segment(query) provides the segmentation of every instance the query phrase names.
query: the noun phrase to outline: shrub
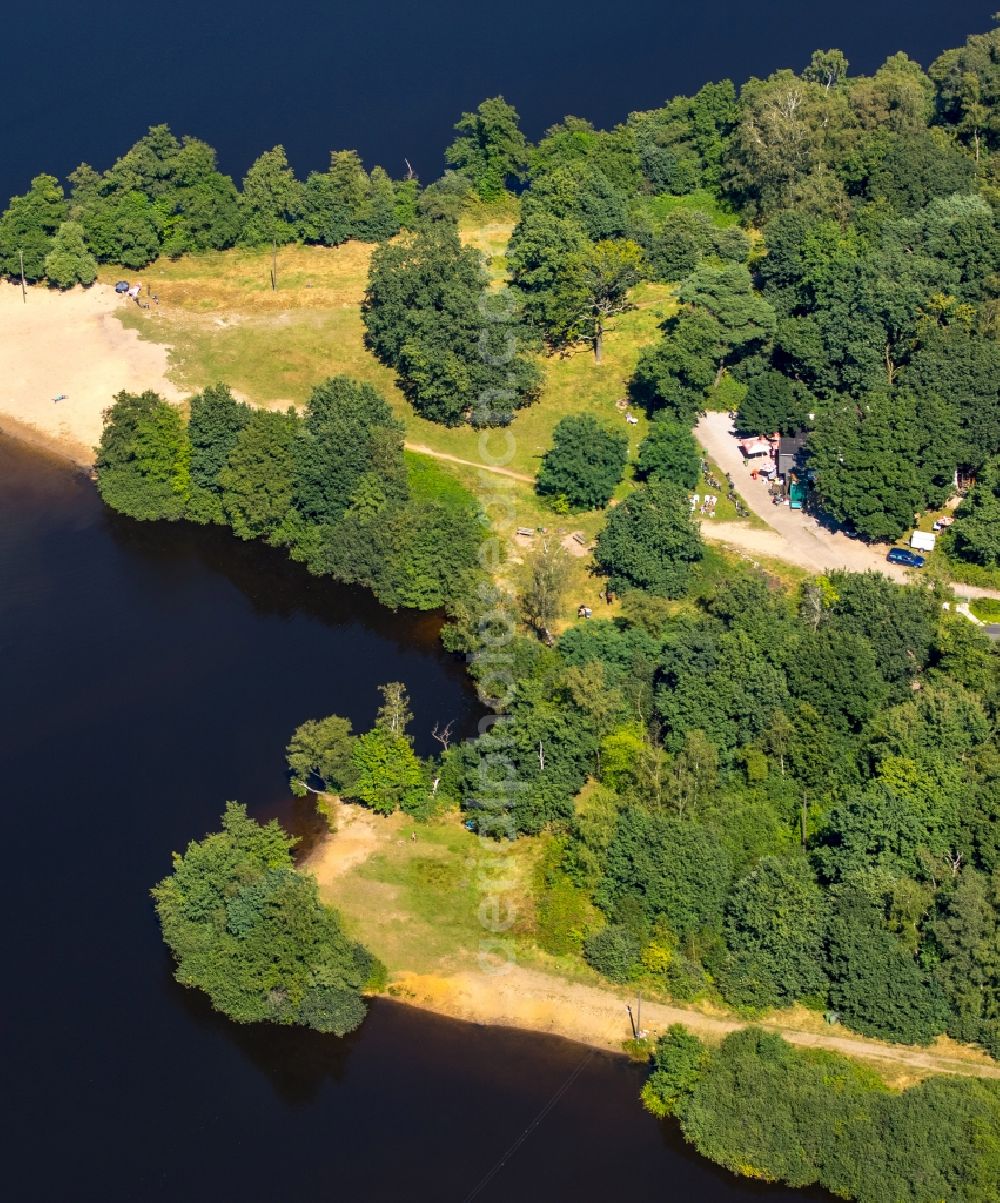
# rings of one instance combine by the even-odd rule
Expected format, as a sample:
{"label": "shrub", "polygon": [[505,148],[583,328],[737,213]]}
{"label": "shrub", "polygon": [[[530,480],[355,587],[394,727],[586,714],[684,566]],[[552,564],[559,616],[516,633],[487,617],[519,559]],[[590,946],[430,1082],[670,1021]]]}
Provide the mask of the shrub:
{"label": "shrub", "polygon": [[606,927],[584,940],[584,955],[587,962],[611,981],[623,983],[631,979],[636,968],[640,952],[640,941],[626,925],[617,924]]}

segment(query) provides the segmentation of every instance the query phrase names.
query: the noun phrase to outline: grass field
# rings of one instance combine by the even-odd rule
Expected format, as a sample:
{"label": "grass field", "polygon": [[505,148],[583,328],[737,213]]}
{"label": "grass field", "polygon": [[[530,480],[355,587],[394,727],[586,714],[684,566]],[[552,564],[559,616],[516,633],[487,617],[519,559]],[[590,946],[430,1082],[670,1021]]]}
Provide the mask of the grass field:
{"label": "grass field", "polygon": [[[442,973],[475,966],[484,932],[479,906],[490,889],[490,866],[498,857],[491,849],[485,851],[479,838],[467,831],[453,812],[431,822],[418,824],[399,813],[388,819],[373,817],[374,843],[370,855],[323,883],[323,898],[339,909],[348,930],[367,944],[393,971]],[[530,839],[503,845],[504,895],[520,916],[510,936],[518,939],[531,923],[530,883],[538,843]],[[337,836],[327,847],[336,856]]]}
{"label": "grass field", "polygon": [[[303,404],[315,382],[343,372],[377,387],[406,425],[408,444],[435,454],[469,461],[469,465],[443,461],[443,466],[479,497],[492,492],[503,498],[490,509],[494,526],[510,547],[509,574],[516,585],[533,541],[513,537],[517,527],[544,528],[574,552],[563,626],[571,622],[581,603],[608,617],[618,610],[598,600],[603,581],[592,573],[592,560],[571,537],[577,531],[591,543],[605,520],[602,512],[557,516],[534,492],[530,482],[482,472],[475,466],[489,460],[489,448],[505,447],[507,432],[478,432],[469,427],[447,428],[420,418],[401,394],[391,370],[379,364],[365,348],[360,308],[373,246],[352,242],[336,248],[289,245],[277,251],[278,290],[270,287],[271,251],[237,250],[158,261],[140,275],[145,294],[159,298],[150,309],[126,308],[122,320],[142,336],[170,347],[170,376],[180,389],[193,391],[222,380],[248,401],[272,407]],[[541,359],[545,382],[539,401],[515,415],[506,469],[532,479],[559,420],[568,414],[589,413],[627,434],[633,461],[649,426],[641,411],[636,425],[625,423],[626,387],[642,348],[657,339],[660,325],[677,308],[672,286],[645,282],[632,291],[632,308],[609,322],[600,366],[587,349]],[[506,270],[505,253],[516,213],[485,208],[462,224],[462,240],[486,254],[494,283],[503,282]],[[736,517],[722,490],[716,516],[720,522]],[[114,267],[102,269],[101,282],[112,283],[123,274]],[[615,495],[620,500],[632,487],[628,478]]]}
{"label": "grass field", "polygon": [[[171,346],[171,377],[180,388],[194,391],[221,379],[257,405],[302,404],[317,381],[342,371],[378,386],[406,424],[410,442],[475,462],[481,461],[480,434],[468,427],[446,428],[419,418],[395,385],[394,376],[365,350],[360,312],[372,246],[350,242],[338,248],[289,246],[278,251],[278,290],[270,289],[271,252],[238,250],[159,261],[141,275],[145,290],[160,299],[150,310],[127,309],[123,320],[142,336]],[[612,320],[605,342],[604,362],[598,367],[586,350],[544,359],[545,385],[539,402],[518,414],[513,424],[514,452],[508,467],[533,477],[557,420],[569,412],[590,412],[627,430],[633,453],[644,435],[645,421],[625,428],[623,413],[615,409],[643,345],[656,339],[658,327],[674,305],[669,286],[645,284],[633,291],[634,309]],[[512,225],[496,220],[463,228],[463,239],[489,256],[494,279],[501,280],[505,271],[504,252]],[[102,271],[102,282],[110,283],[121,274],[114,268]]]}

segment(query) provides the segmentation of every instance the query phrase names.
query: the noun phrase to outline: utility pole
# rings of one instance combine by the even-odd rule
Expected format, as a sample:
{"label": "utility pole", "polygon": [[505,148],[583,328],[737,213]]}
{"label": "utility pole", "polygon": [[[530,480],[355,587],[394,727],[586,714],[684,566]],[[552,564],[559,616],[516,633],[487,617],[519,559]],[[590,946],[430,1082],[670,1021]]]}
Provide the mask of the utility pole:
{"label": "utility pole", "polygon": [[633,1039],[637,1038],[637,1029],[631,1006],[626,1004],[632,1030]]}
{"label": "utility pole", "polygon": [[641,993],[637,993],[637,1025],[639,1036],[641,1038],[642,1033],[641,1014]]}
{"label": "utility pole", "polygon": [[21,280],[22,296],[23,303],[26,303],[26,285],[24,272],[23,253],[23,249],[19,249],[20,275]]}
{"label": "utility pole", "polygon": [[276,262],[277,250],[276,236],[272,241],[272,255],[271,278],[271,283],[272,291],[275,291],[277,287],[277,266]]}

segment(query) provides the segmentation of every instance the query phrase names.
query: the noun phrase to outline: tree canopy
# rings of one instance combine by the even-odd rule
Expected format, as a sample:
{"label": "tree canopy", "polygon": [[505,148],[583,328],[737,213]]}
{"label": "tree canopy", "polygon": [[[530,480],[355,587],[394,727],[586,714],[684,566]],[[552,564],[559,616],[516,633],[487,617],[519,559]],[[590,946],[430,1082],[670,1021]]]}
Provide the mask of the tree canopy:
{"label": "tree canopy", "polygon": [[520,128],[518,112],[501,95],[482,101],[474,112],[464,112],[454,127],[458,136],[445,152],[446,163],[469,180],[481,200],[488,202],[498,200],[511,184],[523,178],[528,165],[529,146]]}
{"label": "tree canopy", "polygon": [[315,879],[294,870],[291,855],[292,842],[274,820],[263,827],[247,817],[245,807],[228,803],[220,831],[190,843],[184,855],[175,855],[172,873],[152,891],[164,937],[175,958],[177,981],[206,992],[213,1006],[238,1023],[266,1022],[301,1025],[341,1036],[361,1025],[366,1010],[361,991],[380,987],[385,970],[367,950],[344,935],[336,912],[319,901]]}
{"label": "tree canopy", "polygon": [[553,445],[543,458],[535,486],[540,494],[556,498],[563,497],[572,509],[593,509],[605,507],[624,474],[628,451],[627,437],[622,433],[609,430],[589,414],[562,418],[553,430]]}
{"label": "tree canopy", "polygon": [[372,258],[368,286],[362,307],[367,345],[381,361],[397,370],[403,391],[421,416],[452,426],[469,420],[478,426],[508,425],[516,409],[533,401],[541,383],[536,365],[518,347],[518,322],[502,297],[490,296],[483,258],[474,248],[461,246],[457,230],[448,220],[425,226],[411,238],[379,247]]}
{"label": "tree canopy", "polygon": [[690,514],[690,506],[686,490],[668,480],[655,479],[637,489],[609,513],[605,526],[599,534],[595,550],[595,560],[616,591],[632,588],[641,588],[665,597],[682,596],[689,583],[691,568],[703,555],[701,538]]}

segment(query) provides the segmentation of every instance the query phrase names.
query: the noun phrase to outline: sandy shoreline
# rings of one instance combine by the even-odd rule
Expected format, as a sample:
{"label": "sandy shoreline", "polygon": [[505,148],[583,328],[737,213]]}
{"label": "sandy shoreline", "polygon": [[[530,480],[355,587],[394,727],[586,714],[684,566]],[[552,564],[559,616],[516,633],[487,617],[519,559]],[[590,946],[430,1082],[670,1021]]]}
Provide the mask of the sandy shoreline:
{"label": "sandy shoreline", "polygon": [[[381,819],[366,809],[328,797],[337,830],[319,840],[299,866],[316,877],[322,899],[342,910],[352,935],[373,947],[390,964],[388,998],[460,1021],[550,1034],[607,1051],[620,1052],[631,1031],[627,1005],[639,1012],[635,992],[603,982],[574,981],[541,967],[516,961],[480,964],[476,952],[457,946],[416,972],[405,949],[395,964],[373,937],[378,920],[367,907],[343,910],[344,899],[338,896],[337,886],[364,871],[365,863],[400,845],[412,848],[406,833],[414,826],[401,815]],[[885,1074],[912,1080],[932,1072],[966,1074],[1000,1079],[1000,1066],[981,1051],[941,1037],[928,1049],[896,1045],[859,1036],[841,1027],[828,1027],[801,1007],[765,1019],[761,1023],[796,1045],[825,1048],[876,1063]],[[654,1035],[679,1022],[711,1043],[746,1025],[740,1017],[711,1008],[641,1001],[641,1026]],[[413,856],[427,856],[431,848],[419,839],[412,844]],[[381,902],[392,911],[400,905],[396,896],[385,893]],[[403,914],[418,929],[421,919]]]}
{"label": "sandy shoreline", "polygon": [[[440,976],[399,972],[392,974],[388,995],[396,1001],[460,1021],[550,1034],[606,1051],[621,1052],[624,1041],[631,1035],[626,1003],[636,1009],[636,998],[620,997],[609,989],[573,982],[524,966],[516,966],[502,976],[471,970]],[[850,1034],[818,1033],[764,1020],[759,1025],[777,1033],[794,1046],[826,1049],[880,1065],[884,1070],[920,1078],[930,1073],[958,1074],[1000,1080],[1000,1066],[978,1051],[941,1038],[927,1050],[890,1044]],[[641,1007],[642,1026],[654,1037],[672,1024],[682,1024],[712,1044],[747,1024],[741,1020],[643,1000]]]}
{"label": "sandy shoreline", "polygon": [[167,348],[141,340],[135,331],[124,329],[116,314],[127,305],[110,286],[99,284],[62,293],[40,285],[29,287],[25,303],[19,285],[0,283],[0,431],[40,447],[84,467],[91,465],[102,428],[102,415],[117,392],[151,389],[176,402],[182,396],[167,379]]}

